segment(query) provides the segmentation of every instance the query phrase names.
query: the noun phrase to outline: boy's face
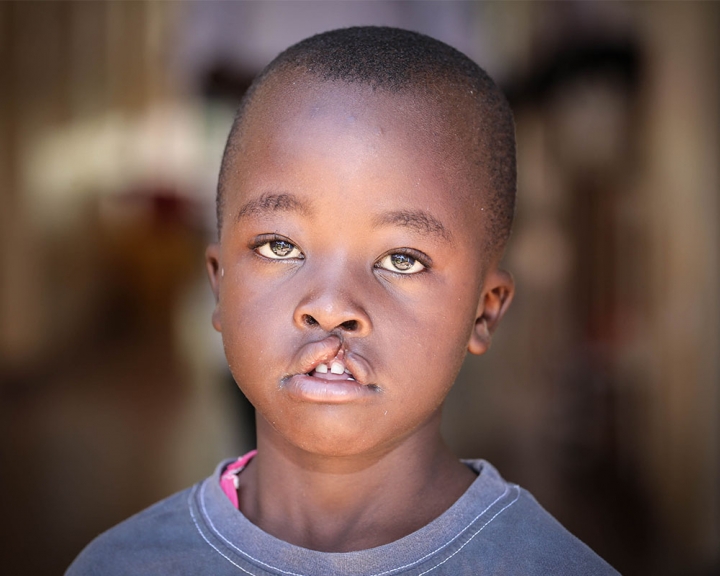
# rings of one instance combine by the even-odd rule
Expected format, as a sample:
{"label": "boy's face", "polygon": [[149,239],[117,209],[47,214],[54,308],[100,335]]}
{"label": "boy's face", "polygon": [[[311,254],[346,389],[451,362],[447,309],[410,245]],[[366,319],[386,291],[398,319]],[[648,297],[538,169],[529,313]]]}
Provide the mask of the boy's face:
{"label": "boy's face", "polygon": [[458,136],[465,128],[445,110],[411,96],[382,94],[364,86],[315,82],[287,75],[284,82],[271,81],[262,88],[246,118],[239,151],[226,175],[222,241],[208,249],[208,268],[218,301],[212,323],[222,334],[229,366],[238,384],[258,411],[260,427],[307,451],[329,455],[348,455],[386,451],[415,432],[438,425],[441,405],[457,374],[467,349],[482,354],[489,343],[489,335],[513,296],[511,278],[495,268],[494,255],[487,253],[481,184],[474,180]]}

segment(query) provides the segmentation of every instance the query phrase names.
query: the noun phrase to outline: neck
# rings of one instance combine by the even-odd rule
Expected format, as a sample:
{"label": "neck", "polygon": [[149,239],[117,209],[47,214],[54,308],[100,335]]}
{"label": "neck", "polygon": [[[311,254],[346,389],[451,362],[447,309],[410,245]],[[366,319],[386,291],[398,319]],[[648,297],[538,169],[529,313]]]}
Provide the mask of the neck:
{"label": "neck", "polygon": [[438,421],[432,421],[392,448],[377,454],[357,456],[330,457],[307,452],[289,444],[276,434],[270,425],[258,418],[258,454],[240,476],[239,500],[241,510],[250,521],[273,536],[302,547],[329,552],[345,552],[370,548],[391,542],[418,530],[448,509],[464,493],[476,476],[454,456],[440,438]]}

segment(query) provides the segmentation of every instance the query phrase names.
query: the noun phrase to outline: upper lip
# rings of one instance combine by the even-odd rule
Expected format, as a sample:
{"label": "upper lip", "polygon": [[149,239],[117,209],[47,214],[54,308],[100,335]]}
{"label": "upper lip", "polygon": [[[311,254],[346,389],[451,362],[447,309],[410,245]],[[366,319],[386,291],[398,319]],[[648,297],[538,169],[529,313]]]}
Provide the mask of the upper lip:
{"label": "upper lip", "polygon": [[323,339],[304,344],[297,353],[292,364],[293,374],[287,375],[302,374],[308,374],[315,370],[319,365],[324,363],[329,366],[334,359],[342,363],[355,381],[362,385],[368,385],[370,381],[370,368],[367,362],[363,357],[351,350],[339,336],[332,334]]}

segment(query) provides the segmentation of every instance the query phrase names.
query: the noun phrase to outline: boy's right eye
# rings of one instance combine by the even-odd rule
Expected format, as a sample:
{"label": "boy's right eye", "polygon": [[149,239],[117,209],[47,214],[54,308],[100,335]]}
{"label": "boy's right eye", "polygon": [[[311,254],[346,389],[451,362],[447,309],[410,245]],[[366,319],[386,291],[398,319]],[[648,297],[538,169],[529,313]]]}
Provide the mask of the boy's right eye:
{"label": "boy's right eye", "polygon": [[287,240],[281,239],[275,239],[257,245],[255,251],[260,255],[267,258],[276,260],[289,259],[303,259],[304,256],[300,250],[293,244]]}

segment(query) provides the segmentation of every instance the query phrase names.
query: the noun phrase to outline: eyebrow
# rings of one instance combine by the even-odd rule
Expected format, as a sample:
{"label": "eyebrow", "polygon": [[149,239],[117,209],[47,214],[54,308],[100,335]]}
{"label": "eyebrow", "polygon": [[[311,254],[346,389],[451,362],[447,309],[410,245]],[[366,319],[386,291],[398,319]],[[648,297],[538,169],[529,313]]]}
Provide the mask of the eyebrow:
{"label": "eyebrow", "polygon": [[408,211],[410,210],[400,210],[387,212],[377,216],[374,221],[375,226],[379,226],[394,225],[409,228],[419,233],[433,236],[449,242],[452,238],[452,235],[446,227],[437,219],[430,214],[422,210]]}
{"label": "eyebrow", "polygon": [[[398,210],[383,213],[375,217],[373,223],[375,227],[394,225],[411,229],[421,234],[431,235],[446,241],[451,241],[452,235],[439,220],[424,210]],[[306,213],[310,211],[309,203],[291,193],[266,193],[245,203],[237,213],[236,221],[251,216],[262,216],[269,213],[280,212],[293,212]]]}
{"label": "eyebrow", "polygon": [[266,193],[245,203],[238,212],[236,216],[236,222],[248,216],[262,216],[269,213],[280,212],[295,212],[306,213],[309,209],[307,202],[290,193]]}

